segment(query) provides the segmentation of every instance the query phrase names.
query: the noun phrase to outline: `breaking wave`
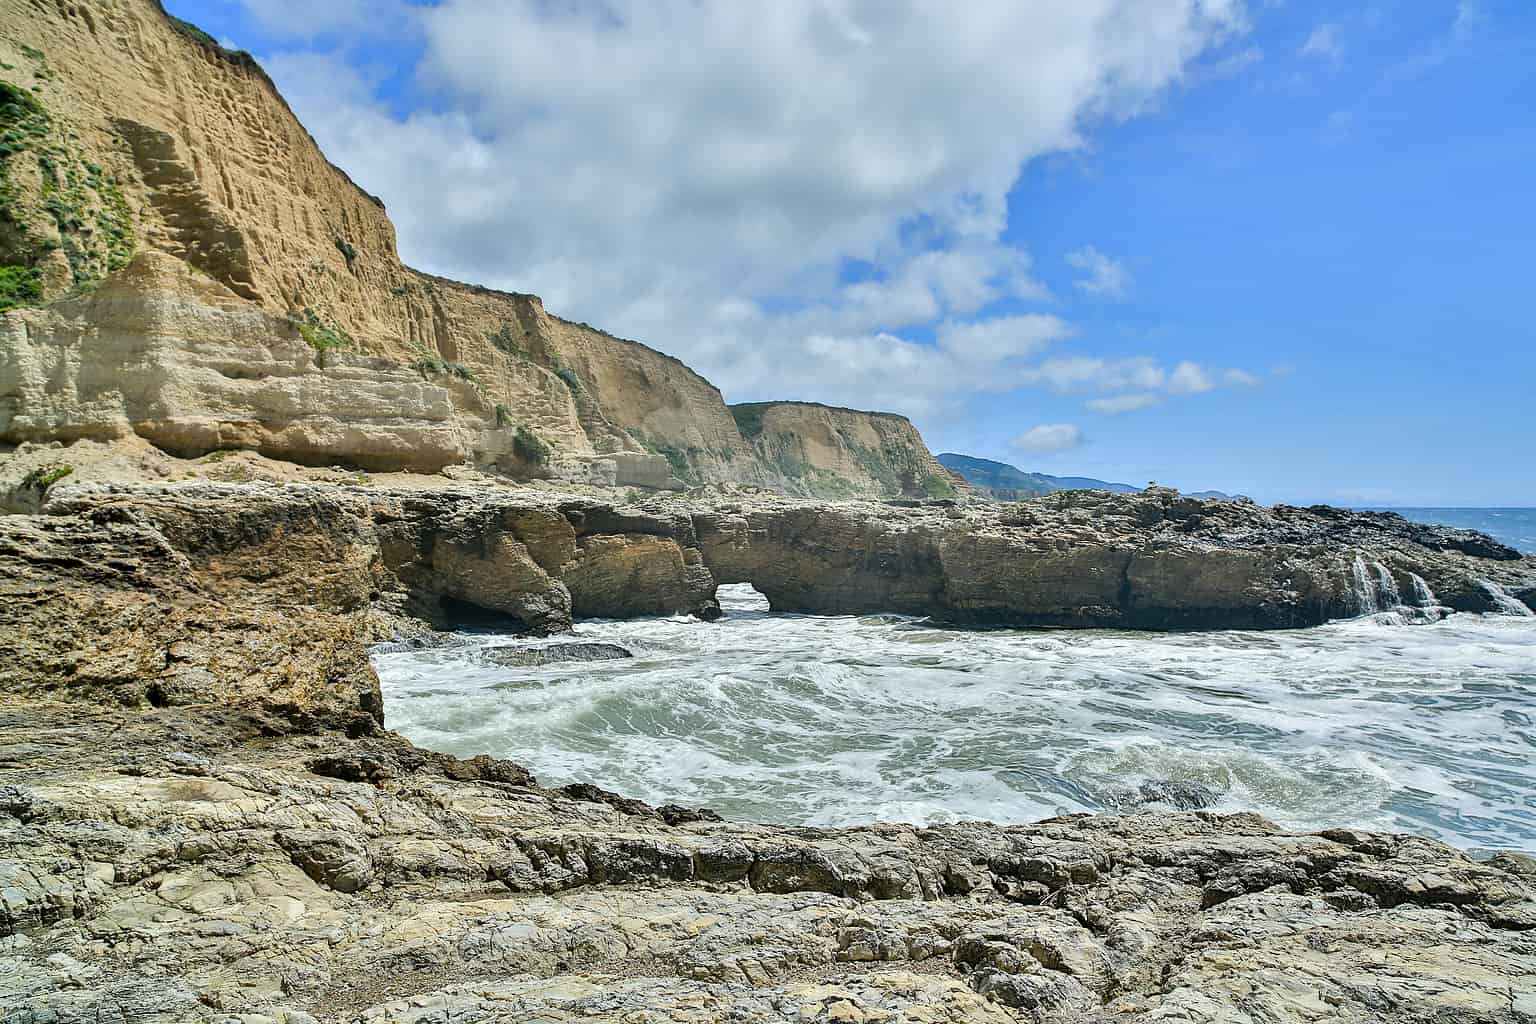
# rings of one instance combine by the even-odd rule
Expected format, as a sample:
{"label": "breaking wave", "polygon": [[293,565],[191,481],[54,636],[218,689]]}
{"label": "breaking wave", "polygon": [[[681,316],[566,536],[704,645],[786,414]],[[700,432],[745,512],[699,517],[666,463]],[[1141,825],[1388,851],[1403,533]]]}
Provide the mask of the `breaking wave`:
{"label": "breaking wave", "polygon": [[[730,817],[801,824],[846,824],[888,819],[922,823],[971,818],[1020,823],[1066,812],[1114,809],[1146,781],[1187,783],[1210,795],[1217,810],[1255,810],[1291,827],[1361,826],[1432,834],[1467,847],[1536,849],[1536,619],[1462,614],[1411,629],[1392,628],[1385,613],[1300,631],[1163,634],[1116,631],[948,631],[899,616],[831,617],[771,614],[757,592],[741,586],[720,588],[727,617],[712,625],[687,618],[581,623],[574,638],[623,645],[635,658],[508,669],[481,655],[488,646],[552,643],[481,634],[435,649],[375,651],[389,725],[421,744],[463,755],[487,752],[528,764],[546,783],[589,781],[642,799],[710,806]],[[1361,566],[1361,584],[1378,613],[1403,602],[1371,566]],[[1433,594],[1415,579],[1410,608],[1435,605]]]}

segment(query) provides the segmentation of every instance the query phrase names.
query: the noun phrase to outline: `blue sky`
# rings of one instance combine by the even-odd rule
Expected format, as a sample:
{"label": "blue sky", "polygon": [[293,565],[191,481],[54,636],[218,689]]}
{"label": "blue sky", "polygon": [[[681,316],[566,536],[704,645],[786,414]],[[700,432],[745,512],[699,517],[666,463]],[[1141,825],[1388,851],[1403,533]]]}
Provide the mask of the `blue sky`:
{"label": "blue sky", "polygon": [[1240,491],[1264,500],[1374,504],[1536,505],[1536,460],[1530,456],[1536,372],[1536,325],[1527,299],[1536,251],[1536,6],[1522,0],[1361,4],[1217,0],[1087,0],[1078,6],[975,3],[960,13],[852,0],[786,4],[756,22],[716,5],[630,0],[554,5],[453,0],[429,6],[373,0],[167,0],[168,10],[259,56],[331,157],[390,206],[407,263],[465,279],[539,292],[552,309],[680,355],[738,400],[803,397],[912,415],[936,450],[957,450],[1047,472]]}

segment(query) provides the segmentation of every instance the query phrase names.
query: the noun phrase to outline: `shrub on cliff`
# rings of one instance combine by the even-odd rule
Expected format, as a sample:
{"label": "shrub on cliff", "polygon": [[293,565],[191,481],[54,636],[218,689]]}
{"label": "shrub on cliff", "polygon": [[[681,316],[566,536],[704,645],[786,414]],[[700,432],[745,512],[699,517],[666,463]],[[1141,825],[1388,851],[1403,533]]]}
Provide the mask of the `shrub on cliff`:
{"label": "shrub on cliff", "polygon": [[19,265],[0,266],[0,313],[14,308],[35,305],[41,302],[43,297],[41,278],[38,269]]}
{"label": "shrub on cliff", "polygon": [[421,350],[411,365],[424,377],[445,374],[474,384],[478,380],[472,369],[464,364],[444,359],[440,356]]}
{"label": "shrub on cliff", "polygon": [[525,426],[519,426],[514,433],[513,446],[513,453],[524,462],[534,465],[543,465],[552,453],[548,444],[534,432]]}
{"label": "shrub on cliff", "polygon": [[936,474],[930,473],[924,476],[921,484],[923,492],[929,497],[936,499],[955,498],[957,493],[952,483],[948,480]]}
{"label": "shrub on cliff", "polygon": [[326,354],[332,351],[351,349],[354,345],[354,340],[345,330],[335,324],[322,321],[312,309],[305,308],[302,318],[292,320],[304,341],[316,352],[318,364],[323,368],[326,364]]}

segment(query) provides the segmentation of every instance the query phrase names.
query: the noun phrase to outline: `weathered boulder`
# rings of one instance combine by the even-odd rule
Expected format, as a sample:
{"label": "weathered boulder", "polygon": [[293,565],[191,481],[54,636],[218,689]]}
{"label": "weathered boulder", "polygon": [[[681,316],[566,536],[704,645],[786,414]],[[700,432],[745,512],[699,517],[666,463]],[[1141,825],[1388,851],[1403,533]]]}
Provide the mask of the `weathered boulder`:
{"label": "weathered boulder", "polygon": [[684,613],[717,614],[714,579],[703,563],[688,515],[672,510],[658,514],[615,508],[612,504],[537,495],[461,490],[423,491],[378,491],[368,495],[386,564],[409,593],[411,611],[443,626],[460,622],[473,609],[503,614],[507,626],[544,634],[569,628],[573,617],[627,617]]}

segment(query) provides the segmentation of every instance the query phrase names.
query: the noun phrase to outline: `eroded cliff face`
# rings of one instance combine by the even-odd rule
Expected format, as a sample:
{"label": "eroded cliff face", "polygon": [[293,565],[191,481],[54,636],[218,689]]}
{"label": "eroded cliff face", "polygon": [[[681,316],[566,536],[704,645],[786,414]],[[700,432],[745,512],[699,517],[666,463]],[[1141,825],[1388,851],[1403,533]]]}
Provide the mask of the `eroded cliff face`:
{"label": "eroded cliff face", "polygon": [[[680,362],[643,345],[550,315],[535,296],[494,291],[422,274],[400,264],[384,206],[328,162],[256,63],[166,15],[155,0],[110,0],[85,4],[0,0],[0,271],[0,442],[139,435],[180,455],[236,446],[302,462],[426,470],[465,460],[519,477],[544,476],[606,485],[666,488],[725,482],[812,489],[766,465],[738,430],[717,389]],[[814,463],[820,493],[899,494],[901,474],[871,475],[847,458]],[[845,485],[834,481],[833,463],[854,474]],[[821,440],[802,446],[819,460]]]}
{"label": "eroded cliff face", "polygon": [[[462,410],[482,402],[472,383],[451,377],[429,378],[390,359],[351,351],[315,352],[292,323],[254,305],[175,258],[150,249],[91,290],[40,309],[16,310],[0,319],[0,433],[12,442],[142,437],[167,452],[190,456],[220,449],[247,448],[299,462],[350,462],[361,466],[432,471],[463,459],[466,437],[489,447],[497,441],[495,431],[470,432]],[[575,419],[566,417],[567,430],[576,431]]]}
{"label": "eroded cliff face", "polygon": [[730,409],[738,427],[781,489],[800,496],[830,498],[873,497],[950,498],[957,496],[955,479],[932,455],[916,428],[902,415],[861,411],[804,402],[763,402],[732,405]]}

